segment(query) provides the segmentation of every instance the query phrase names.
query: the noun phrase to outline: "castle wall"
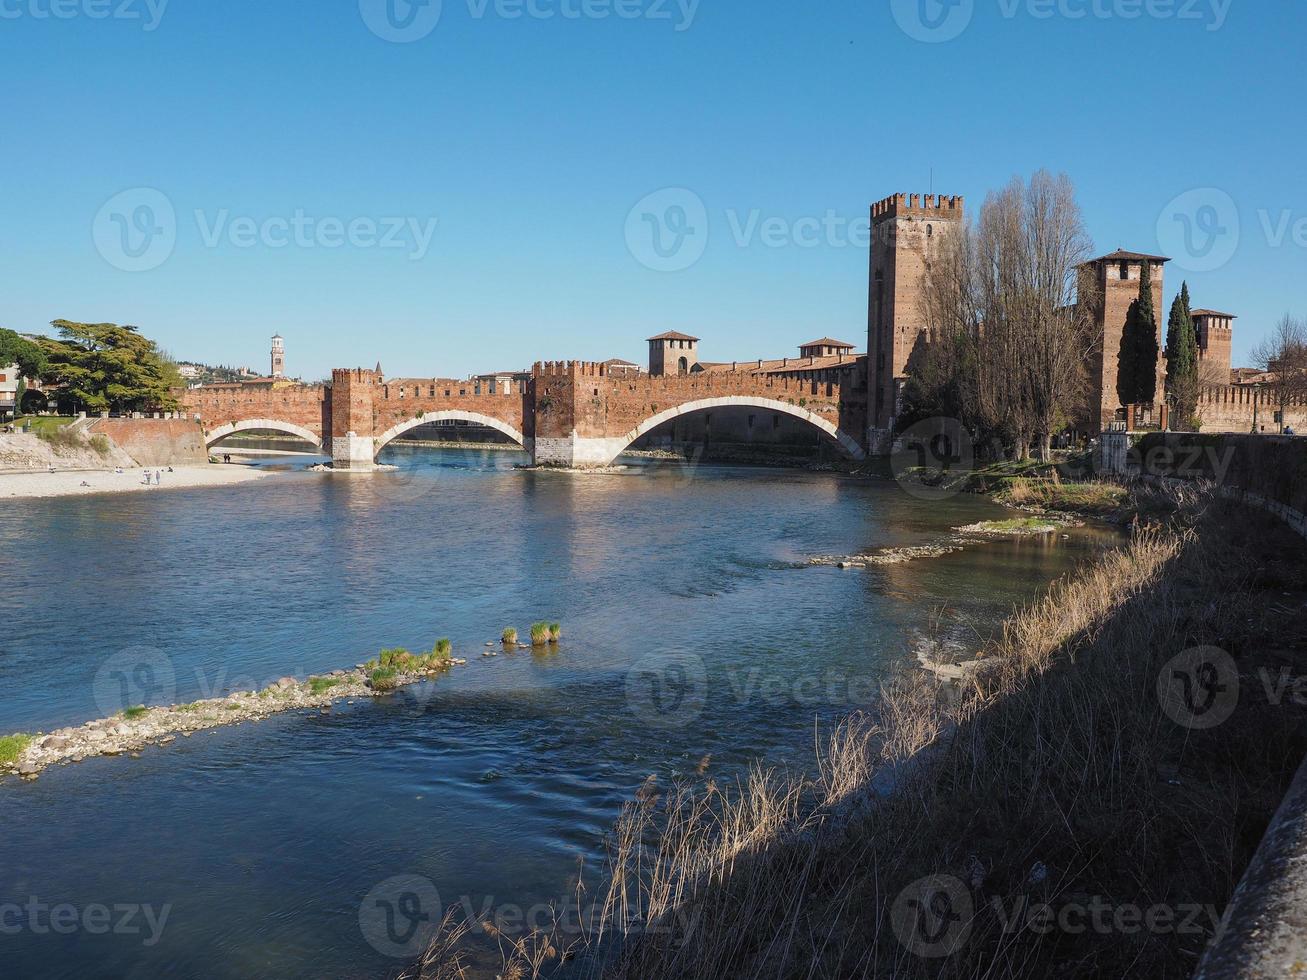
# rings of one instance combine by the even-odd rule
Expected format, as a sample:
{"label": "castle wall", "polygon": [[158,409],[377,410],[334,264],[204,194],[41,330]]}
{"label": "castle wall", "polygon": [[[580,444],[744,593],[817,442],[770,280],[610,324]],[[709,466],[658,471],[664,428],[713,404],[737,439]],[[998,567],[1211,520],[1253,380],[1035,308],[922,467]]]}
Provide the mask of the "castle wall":
{"label": "castle wall", "polygon": [[213,429],[226,424],[254,418],[265,418],[289,422],[311,430],[320,437],[331,433],[331,391],[322,385],[308,386],[287,385],[279,387],[251,386],[209,386],[186,390],[180,397],[186,415],[199,415],[206,429]]}
{"label": "castle wall", "polygon": [[[1247,433],[1253,431],[1254,419],[1259,433],[1279,433],[1280,426],[1275,419],[1276,412],[1280,411],[1275,391],[1244,386],[1221,386],[1205,390],[1200,397],[1197,408],[1202,433]],[[1289,396],[1284,422],[1298,432],[1307,433],[1307,394]]]}

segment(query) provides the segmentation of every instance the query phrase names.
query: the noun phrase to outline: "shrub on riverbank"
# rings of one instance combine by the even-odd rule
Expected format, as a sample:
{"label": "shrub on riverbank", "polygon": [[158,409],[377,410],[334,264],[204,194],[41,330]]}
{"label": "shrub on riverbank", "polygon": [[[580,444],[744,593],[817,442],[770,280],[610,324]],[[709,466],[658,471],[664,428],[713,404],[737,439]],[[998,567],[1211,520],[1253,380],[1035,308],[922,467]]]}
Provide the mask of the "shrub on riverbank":
{"label": "shrub on riverbank", "polygon": [[442,638],[436,641],[432,654],[433,658],[439,661],[446,661],[450,659],[452,654],[452,642],[447,638]]}
{"label": "shrub on riverbank", "polygon": [[10,736],[0,737],[0,765],[9,766],[15,765],[25,749],[33,742],[33,736],[25,734],[15,734]]}
{"label": "shrub on riverbank", "polygon": [[310,693],[315,696],[321,695],[343,683],[342,678],[324,677],[310,677],[308,684]]}
{"label": "shrub on riverbank", "polygon": [[[1191,930],[1110,928],[1113,910],[1162,908],[1173,926],[1191,907],[1221,910],[1306,749],[1302,709],[1240,701],[1231,720],[1210,732],[1182,727],[1164,712],[1157,691],[1173,657],[1196,644],[1222,645],[1251,670],[1270,636],[1285,635],[1284,613],[1271,611],[1266,593],[1303,578],[1301,546],[1268,575],[1285,532],[1242,513],[1205,522],[1200,529],[1145,533],[1011,618],[965,689],[950,698],[918,673],[889,684],[875,712],[846,719],[822,745],[814,778],[757,769],[735,789],[681,784],[627,805],[610,845],[611,881],[602,918],[609,977],[870,976],[930,977],[1087,975],[1189,977],[1216,922],[1206,914],[1191,917]],[[1109,907],[1108,930],[1057,928],[1057,914],[1098,902]],[[1030,923],[1048,905],[1053,928]]]}
{"label": "shrub on riverbank", "polygon": [[128,720],[134,720],[146,715],[149,709],[143,705],[126,708],[121,715]]}
{"label": "shrub on riverbank", "polygon": [[549,639],[549,626],[545,623],[536,623],[531,626],[530,635],[533,646],[543,646],[547,644]]}
{"label": "shrub on riverbank", "polygon": [[558,623],[551,623],[548,628],[549,638],[550,642],[555,643],[559,642],[561,640],[562,632],[562,626]]}
{"label": "shrub on riverbank", "polygon": [[370,686],[373,690],[382,691],[392,691],[398,687],[398,671],[393,667],[378,667],[370,672],[368,676]]}
{"label": "shrub on riverbank", "polygon": [[1049,480],[1037,480],[1018,478],[1008,482],[1005,488],[994,495],[997,502],[1018,507],[1036,507],[1047,510],[1070,512],[1092,516],[1111,516],[1123,510],[1129,502],[1130,494],[1121,484],[1102,482],[1068,483]]}
{"label": "shrub on riverbank", "polygon": [[504,630],[501,638],[503,645],[507,646],[516,645],[518,641],[518,632],[516,628],[509,627]]}

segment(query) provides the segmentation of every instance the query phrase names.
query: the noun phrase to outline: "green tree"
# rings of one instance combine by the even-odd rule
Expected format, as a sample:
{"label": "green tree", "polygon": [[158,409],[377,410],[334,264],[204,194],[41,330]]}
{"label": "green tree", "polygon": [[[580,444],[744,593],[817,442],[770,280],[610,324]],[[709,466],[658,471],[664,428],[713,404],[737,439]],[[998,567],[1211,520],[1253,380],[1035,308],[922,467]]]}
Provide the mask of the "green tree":
{"label": "green tree", "polygon": [[112,324],[87,324],[58,320],[51,324],[59,331],[60,339],[41,338],[39,342],[48,363],[41,375],[44,382],[59,389],[60,400],[71,408],[90,411],[113,410],[121,411],[174,410],[178,404],[172,390],[180,385],[175,366],[160,353],[154,342],[140,335],[136,327]]}
{"label": "green tree", "polygon": [[18,365],[21,375],[25,377],[38,377],[46,366],[46,360],[42,350],[38,343],[27,339],[9,329],[0,329],[0,366]]}
{"label": "green tree", "polygon": [[1123,406],[1151,404],[1156,398],[1156,376],[1159,351],[1157,336],[1157,322],[1151,280],[1151,262],[1143,260],[1139,296],[1130,306],[1124,328],[1118,360],[1117,392]]}
{"label": "green tree", "polygon": [[39,377],[46,368],[46,360],[40,345],[24,338],[12,330],[0,329],[0,369],[17,364],[19,376],[15,402],[15,415],[20,414],[23,399],[26,389],[25,377]]}
{"label": "green tree", "polygon": [[1199,392],[1198,355],[1196,331],[1191,312],[1187,281],[1173,303],[1169,316],[1166,349],[1167,371],[1167,395],[1175,424],[1179,427],[1190,428],[1194,426]]}

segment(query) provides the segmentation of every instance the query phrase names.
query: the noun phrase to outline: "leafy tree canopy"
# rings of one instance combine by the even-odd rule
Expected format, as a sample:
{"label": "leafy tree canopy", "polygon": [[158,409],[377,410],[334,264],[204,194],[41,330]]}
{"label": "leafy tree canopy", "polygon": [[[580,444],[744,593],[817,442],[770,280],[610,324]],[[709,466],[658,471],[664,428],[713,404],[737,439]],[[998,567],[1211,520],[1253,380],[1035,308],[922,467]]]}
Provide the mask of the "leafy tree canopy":
{"label": "leafy tree canopy", "polygon": [[115,410],[121,411],[174,410],[178,405],[171,389],[181,386],[176,368],[158,349],[154,342],[142,336],[134,326],[110,324],[88,324],[57,320],[51,324],[59,332],[59,339],[41,338],[39,344],[48,364],[41,374],[44,384],[60,388],[61,400],[90,411]]}
{"label": "leafy tree canopy", "polygon": [[12,330],[0,329],[0,367],[6,367],[13,364],[18,364],[22,377],[39,377],[46,368],[46,358],[41,348],[37,343],[24,338]]}

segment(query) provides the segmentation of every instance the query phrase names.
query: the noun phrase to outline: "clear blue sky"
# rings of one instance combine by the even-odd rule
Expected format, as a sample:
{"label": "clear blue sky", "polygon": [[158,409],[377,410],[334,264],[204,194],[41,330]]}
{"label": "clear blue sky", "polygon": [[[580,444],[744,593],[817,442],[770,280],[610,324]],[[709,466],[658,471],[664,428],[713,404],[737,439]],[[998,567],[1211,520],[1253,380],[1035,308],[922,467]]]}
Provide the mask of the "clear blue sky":
{"label": "clear blue sky", "polygon": [[[701,335],[706,360],[792,353],[798,343],[827,333],[865,346],[867,252],[840,231],[777,248],[746,234],[752,213],[783,241],[802,219],[859,219],[883,195],[929,190],[966,195],[973,210],[989,189],[1041,167],[1072,175],[1098,249],[1176,250],[1158,232],[1196,221],[1195,271],[1167,268],[1167,300],[1188,277],[1196,304],[1237,313],[1236,362],[1285,310],[1303,311],[1306,217],[1300,62],[1307,17],[1303,4],[1240,0],[955,0],[956,8],[918,0],[701,0],[690,16],[682,0],[588,0],[590,17],[581,0],[533,0],[539,18],[511,0],[445,0],[430,34],[399,44],[379,35],[426,33],[433,7],[384,9],[384,0],[170,0],[105,0],[0,0],[0,80],[4,99],[0,220],[0,326],[35,332],[56,318],[135,323],[179,358],[265,367],[271,333],[286,335],[291,373],[315,379],[338,367],[382,361],[388,374],[459,376],[559,357],[646,359],[644,337],[671,328]],[[627,219],[641,198],[667,187],[689,189],[707,214],[707,251],[687,269],[659,271],[638,260],[642,211]],[[396,249],[323,240],[271,248],[298,211],[308,219],[438,221],[427,251],[405,230]],[[156,234],[136,272],[116,249],[160,228],[158,196],[113,198],[135,188],[153,188],[175,211],[175,244]],[[275,223],[248,248],[235,219]]]}

